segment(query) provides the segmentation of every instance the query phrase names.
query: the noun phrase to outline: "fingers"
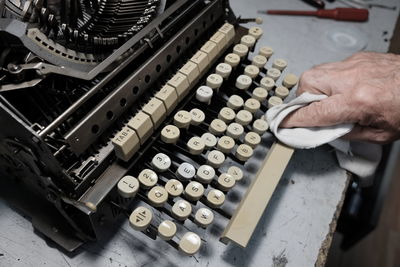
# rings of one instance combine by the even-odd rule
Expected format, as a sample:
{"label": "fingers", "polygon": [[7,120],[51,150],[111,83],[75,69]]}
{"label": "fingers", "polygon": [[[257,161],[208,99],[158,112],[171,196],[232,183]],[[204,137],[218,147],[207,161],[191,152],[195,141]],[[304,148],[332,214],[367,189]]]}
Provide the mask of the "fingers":
{"label": "fingers", "polygon": [[371,127],[365,127],[358,125],[356,125],[350,133],[346,134],[343,138],[349,140],[353,140],[369,142],[381,144],[385,144],[390,142],[394,140],[396,136],[390,132],[384,130]]}

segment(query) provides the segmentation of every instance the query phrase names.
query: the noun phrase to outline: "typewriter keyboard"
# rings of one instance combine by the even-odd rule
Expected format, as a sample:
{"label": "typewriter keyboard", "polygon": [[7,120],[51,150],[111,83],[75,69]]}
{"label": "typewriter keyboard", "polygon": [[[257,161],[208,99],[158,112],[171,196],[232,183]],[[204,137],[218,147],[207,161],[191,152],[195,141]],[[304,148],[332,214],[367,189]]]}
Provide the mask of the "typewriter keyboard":
{"label": "typewriter keyboard", "polygon": [[[246,175],[246,163],[254,154],[255,149],[261,144],[263,135],[268,135],[268,124],[262,117],[269,108],[281,104],[299,80],[294,74],[285,74],[288,62],[279,58],[273,59],[273,49],[265,46],[254,52],[255,44],[262,34],[262,29],[258,27],[251,27],[246,35],[238,37],[233,26],[226,23],[193,55],[149,101],[127,123],[114,137],[113,143],[116,156],[122,161],[128,161],[135,157],[142,146],[152,137],[154,142],[146,151],[140,153],[141,159],[127,175],[121,178],[116,187],[121,198],[135,200],[128,206],[130,226],[135,230],[140,231],[155,239],[159,238],[169,243],[174,247],[189,255],[196,254],[204,241],[200,230],[211,226],[216,216],[224,218],[228,221],[241,216],[232,214],[231,210],[225,208],[229,199],[229,194],[246,180],[250,190],[258,190],[262,183],[254,184],[254,180],[259,178]],[[244,202],[250,193],[241,196]],[[236,45],[234,39],[239,40]]]}

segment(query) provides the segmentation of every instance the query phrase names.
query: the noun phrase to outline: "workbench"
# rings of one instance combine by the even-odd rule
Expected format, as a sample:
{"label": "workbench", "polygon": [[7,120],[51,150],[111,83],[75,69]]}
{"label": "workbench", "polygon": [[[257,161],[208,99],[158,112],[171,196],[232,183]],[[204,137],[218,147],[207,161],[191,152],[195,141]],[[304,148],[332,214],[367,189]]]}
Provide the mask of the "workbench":
{"label": "workbench", "polygon": [[[64,254],[52,243],[47,243],[41,235],[34,232],[29,220],[0,199],[0,266],[173,266],[306,266],[323,265],[327,255],[332,237],[350,177],[337,163],[334,151],[328,145],[316,149],[296,151],[279,184],[247,248],[243,249],[232,244],[226,246],[219,241],[213,232],[220,232],[221,229],[209,229],[207,240],[200,252],[193,257],[186,256],[171,248],[165,242],[149,240],[140,233],[132,231],[126,219],[120,221],[111,227],[102,241],[86,244],[73,254]],[[382,52],[387,51],[397,18],[400,2],[394,0],[378,1],[390,5],[397,5],[397,11],[374,8],[370,11],[370,20],[365,23],[340,22],[309,17],[271,16],[257,14],[257,10],[274,9],[311,9],[308,5],[300,1],[288,0],[273,1],[253,0],[247,1],[231,0],[231,6],[235,13],[243,18],[261,17],[264,21],[263,25],[264,33],[256,49],[262,44],[273,47],[277,56],[288,59],[290,71],[298,75],[317,64],[344,59],[355,52],[363,50]],[[339,6],[338,4],[328,4],[327,9]],[[243,26],[254,26],[251,23]]]}

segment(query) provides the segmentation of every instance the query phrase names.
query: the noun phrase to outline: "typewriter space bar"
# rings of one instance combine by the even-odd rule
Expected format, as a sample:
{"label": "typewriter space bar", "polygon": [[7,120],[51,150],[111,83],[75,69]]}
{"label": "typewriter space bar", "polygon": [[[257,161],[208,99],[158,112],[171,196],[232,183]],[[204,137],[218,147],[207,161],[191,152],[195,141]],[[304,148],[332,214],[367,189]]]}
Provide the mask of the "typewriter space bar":
{"label": "typewriter space bar", "polygon": [[231,241],[243,247],[246,247],[272,195],[295,149],[286,146],[280,143],[274,143],[272,146],[265,159],[262,166],[257,173],[255,178],[246,193],[226,228],[221,237],[221,242],[226,243]]}

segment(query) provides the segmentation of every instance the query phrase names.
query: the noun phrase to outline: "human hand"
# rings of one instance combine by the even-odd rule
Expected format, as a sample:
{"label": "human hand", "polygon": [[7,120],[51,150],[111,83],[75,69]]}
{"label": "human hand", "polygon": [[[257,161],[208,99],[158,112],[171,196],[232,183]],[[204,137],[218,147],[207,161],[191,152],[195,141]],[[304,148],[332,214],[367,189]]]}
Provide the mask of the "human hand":
{"label": "human hand", "polygon": [[400,138],[400,55],[365,52],[354,55],[340,62],[330,63],[317,66],[303,73],[300,79],[298,88],[297,95],[307,92],[317,94],[324,94],[329,97],[321,101],[313,103],[294,112],[287,117],[280,126],[285,128],[330,126],[345,123],[355,123],[353,130],[344,137],[348,139],[378,143],[386,143]]}

